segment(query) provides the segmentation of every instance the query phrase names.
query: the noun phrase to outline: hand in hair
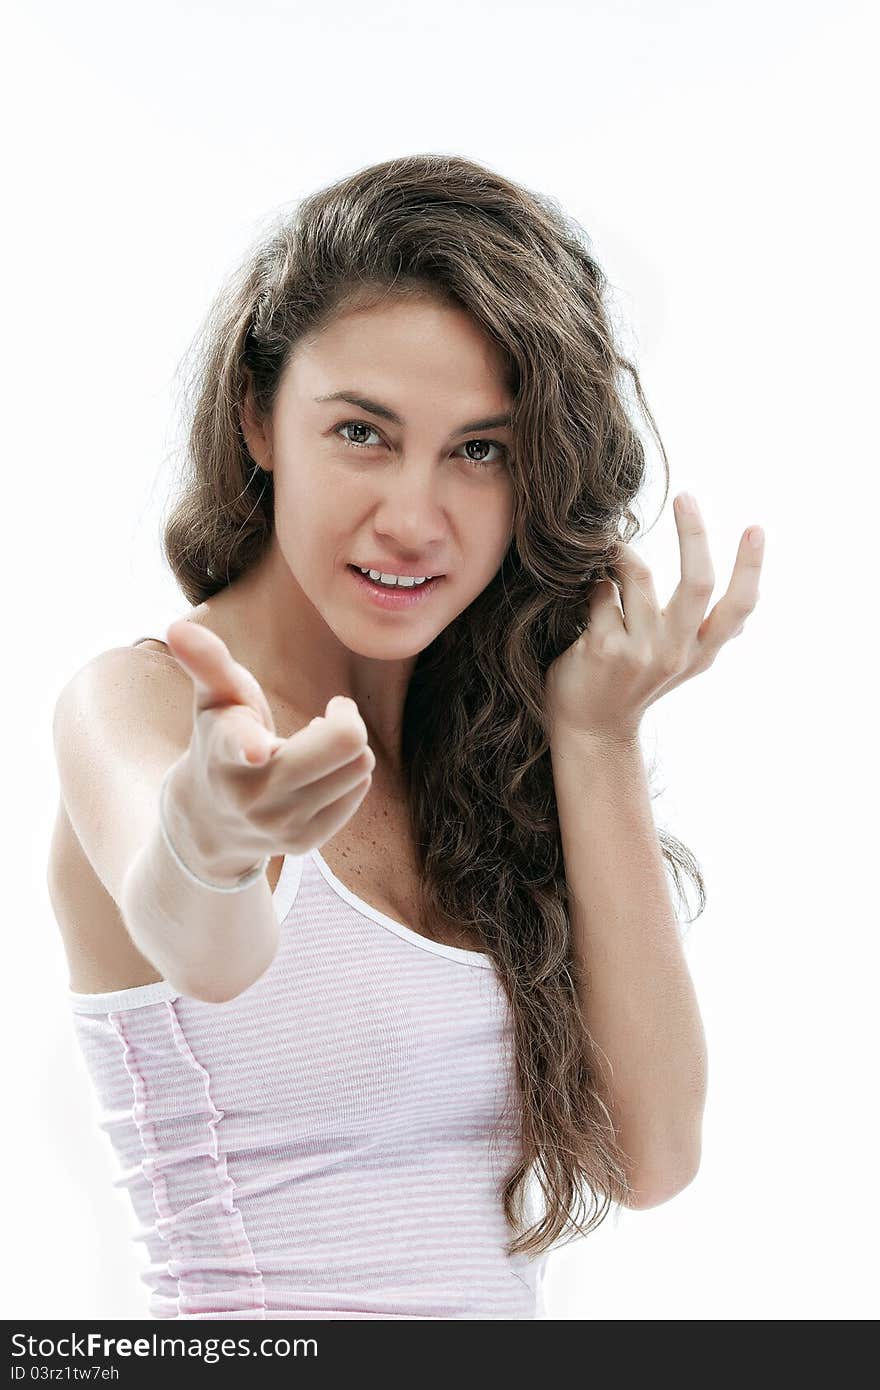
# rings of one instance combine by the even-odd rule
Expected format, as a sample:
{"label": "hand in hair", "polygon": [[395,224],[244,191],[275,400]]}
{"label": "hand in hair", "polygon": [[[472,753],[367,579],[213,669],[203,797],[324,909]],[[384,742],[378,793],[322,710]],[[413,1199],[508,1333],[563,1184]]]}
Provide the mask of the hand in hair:
{"label": "hand in hair", "polygon": [[723,645],[741,632],[758,599],[764,537],[760,527],[751,527],[742,535],[729,588],[708,615],[704,616],[715,584],[705,525],[695,502],[689,509],[686,494],[678,495],[674,509],[681,557],[681,579],[665,610],[659,608],[650,571],[633,547],[622,543],[614,567],[620,578],[620,598],[615,580],[599,580],[588,602],[587,625],[578,637],[548,668],[544,690],[546,723],[553,738],[570,733],[616,742],[635,742],[644,712],[651,703],[711,665]]}

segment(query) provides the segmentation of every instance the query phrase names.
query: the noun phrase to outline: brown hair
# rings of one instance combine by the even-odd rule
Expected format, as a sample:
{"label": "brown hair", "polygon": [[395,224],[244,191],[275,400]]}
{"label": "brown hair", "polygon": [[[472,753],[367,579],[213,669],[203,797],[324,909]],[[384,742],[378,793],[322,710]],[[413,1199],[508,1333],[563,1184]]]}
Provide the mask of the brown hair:
{"label": "brown hair", "polygon": [[[626,1165],[603,1094],[600,1051],[589,1034],[578,998],[584,977],[572,944],[562,849],[542,700],[542,681],[548,665],[581,632],[586,604],[597,581],[615,575],[616,547],[639,531],[632,504],[645,479],[645,448],[628,415],[619,373],[627,373],[662,454],[669,492],[668,461],[635,368],[615,347],[605,276],[589,251],[583,230],[552,201],[462,157],[415,154],[374,165],[310,195],[263,233],[218,296],[197,335],[184,474],[164,531],[164,552],[189,602],[201,603],[256,564],[273,529],[273,477],[253,464],[241,432],[240,411],[250,373],[257,412],[270,413],[282,372],[296,343],[345,310],[394,294],[430,295],[464,308],[504,353],[513,401],[514,537],[497,574],[475,601],[419,654],[404,704],[403,750],[425,919],[468,929],[482,939],[507,993],[521,1106],[522,1159],[506,1177],[501,1195],[508,1224],[517,1234],[508,1252],[536,1254],[597,1226],[612,1205],[630,1197]],[[684,874],[697,885],[699,917],[706,902],[703,878],[689,849],[661,828],[658,839],[681,901]],[[545,1203],[540,1220],[522,1230],[528,1183],[536,1175]]]}

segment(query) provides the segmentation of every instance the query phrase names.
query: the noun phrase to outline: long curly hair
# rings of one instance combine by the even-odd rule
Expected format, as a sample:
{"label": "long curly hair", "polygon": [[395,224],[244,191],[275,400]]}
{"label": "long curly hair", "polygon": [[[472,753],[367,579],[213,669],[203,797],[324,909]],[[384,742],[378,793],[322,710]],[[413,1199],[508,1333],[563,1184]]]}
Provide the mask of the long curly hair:
{"label": "long curly hair", "polygon": [[[248,383],[258,412],[270,415],[280,378],[298,339],[321,330],[335,315],[393,295],[429,295],[463,309],[503,351],[512,396],[514,533],[498,573],[477,598],[418,655],[405,700],[402,749],[424,920],[471,930],[489,953],[509,999],[523,1155],[500,1187],[505,1217],[515,1235],[507,1253],[536,1255],[596,1228],[612,1206],[630,1199],[627,1155],[621,1150],[601,1084],[603,1057],[582,1014],[588,971],[574,950],[542,692],[545,670],[580,633],[591,592],[602,578],[615,578],[619,542],[629,542],[640,528],[631,506],[645,479],[645,448],[628,415],[621,374],[627,373],[662,454],[669,493],[668,459],[635,368],[615,346],[606,277],[588,249],[588,237],[557,203],[465,158],[432,154],[400,157],[364,169],[302,199],[263,230],[213,302],[191,346],[185,458],[172,507],[164,521],[163,550],[182,590],[193,605],[209,598],[257,563],[271,539],[274,522],[273,476],[254,465],[242,433],[240,411]],[[700,869],[687,847],[660,828],[658,839],[681,902],[684,874],[697,885],[699,917],[707,900]],[[524,1226],[529,1184],[536,1177],[544,1198],[540,1219]]]}

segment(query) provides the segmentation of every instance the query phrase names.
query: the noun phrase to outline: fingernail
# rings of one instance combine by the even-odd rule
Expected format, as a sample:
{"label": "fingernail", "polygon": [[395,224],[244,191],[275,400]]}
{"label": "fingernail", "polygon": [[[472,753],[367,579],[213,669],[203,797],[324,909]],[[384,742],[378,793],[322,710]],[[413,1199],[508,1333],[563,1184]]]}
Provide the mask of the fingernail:
{"label": "fingernail", "polygon": [[763,529],[759,526],[754,526],[749,529],[748,537],[749,541],[754,548],[760,546],[764,539],[764,534]]}
{"label": "fingernail", "polygon": [[697,505],[694,497],[688,492],[680,494],[679,500],[680,510],[685,513],[696,513],[697,509]]}

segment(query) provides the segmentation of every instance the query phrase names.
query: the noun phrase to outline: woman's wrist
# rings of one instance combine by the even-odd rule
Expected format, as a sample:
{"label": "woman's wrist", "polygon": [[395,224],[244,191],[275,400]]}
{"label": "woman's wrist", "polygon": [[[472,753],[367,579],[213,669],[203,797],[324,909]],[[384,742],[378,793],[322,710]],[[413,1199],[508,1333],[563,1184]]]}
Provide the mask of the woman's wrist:
{"label": "woman's wrist", "polygon": [[239,892],[264,875],[269,861],[268,855],[258,862],[230,852],[227,846],[216,843],[206,817],[197,814],[192,803],[192,788],[187,776],[185,760],[181,759],[167,770],[161,786],[159,800],[159,829],[166,848],[182,872],[195,883],[219,892]]}

